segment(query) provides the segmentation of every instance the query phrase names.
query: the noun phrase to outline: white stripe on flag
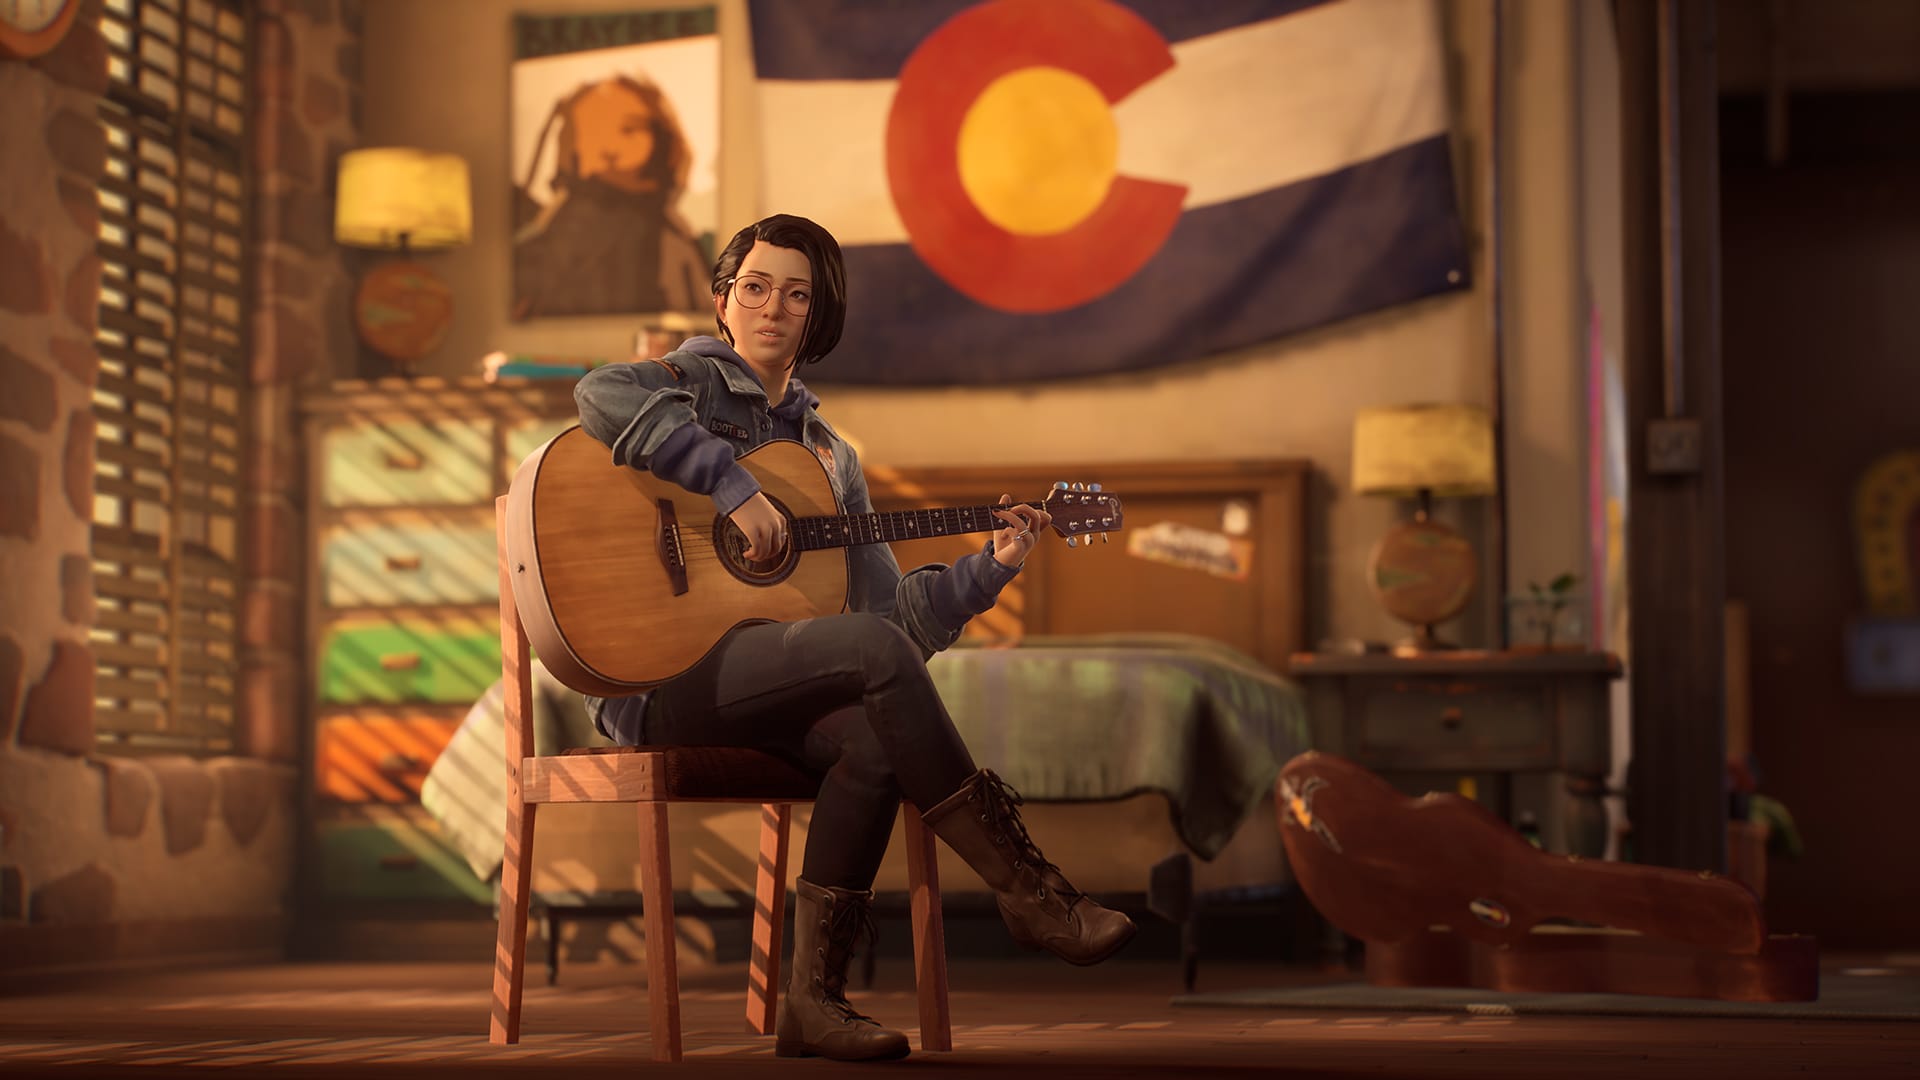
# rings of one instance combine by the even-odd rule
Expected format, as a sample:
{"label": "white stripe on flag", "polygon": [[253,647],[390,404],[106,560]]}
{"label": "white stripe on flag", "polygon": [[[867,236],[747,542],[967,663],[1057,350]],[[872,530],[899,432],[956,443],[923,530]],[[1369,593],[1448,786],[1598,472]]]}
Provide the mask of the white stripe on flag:
{"label": "white stripe on flag", "polygon": [[[1187,209],[1220,203],[1338,170],[1447,130],[1447,105],[1434,0],[1341,0],[1303,12],[1219,32],[1174,45],[1175,66],[1113,109],[1120,140],[1118,167],[1121,174],[1188,185]],[[764,81],[758,82],[762,164],[762,211],[795,213],[819,220],[845,245],[904,243],[908,237],[886,187],[885,131],[896,83],[892,80]]]}
{"label": "white stripe on flag", "polygon": [[1436,14],[1432,0],[1344,0],[1298,14],[1188,40],[1175,46],[1176,66],[1113,107],[1121,138],[1117,171],[1126,176],[1188,184],[1187,209],[1234,200],[1340,169],[1445,131],[1448,120]]}
{"label": "white stripe on flag", "polygon": [[813,219],[828,229],[842,246],[903,243],[908,234],[893,205],[888,187],[885,159],[886,127],[896,85],[895,80],[825,80],[821,81],[762,81],[758,84],[761,132],[761,214],[788,213]]}

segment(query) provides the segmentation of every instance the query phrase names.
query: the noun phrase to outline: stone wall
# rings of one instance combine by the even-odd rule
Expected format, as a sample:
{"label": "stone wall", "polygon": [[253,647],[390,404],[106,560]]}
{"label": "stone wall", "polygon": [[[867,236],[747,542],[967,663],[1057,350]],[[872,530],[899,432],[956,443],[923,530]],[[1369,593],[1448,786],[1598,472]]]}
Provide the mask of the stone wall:
{"label": "stone wall", "polygon": [[100,0],[89,0],[60,48],[32,62],[0,62],[0,221],[0,872],[0,970],[123,963],[181,956],[275,956],[284,950],[299,829],[296,781],[303,689],[298,678],[304,523],[298,518],[302,467],[293,410],[298,386],[332,374],[328,355],[352,356],[345,313],[349,276],[329,238],[331,166],[359,130],[359,0],[264,0],[258,7],[253,155],[256,174],[255,318],[247,382],[247,472],[243,480],[242,721],[234,757],[102,757],[95,752],[88,629],[94,607],[88,536],[92,495],[95,302],[99,277],[96,188],[106,150],[94,105],[106,87],[106,51],[97,29]]}
{"label": "stone wall", "polygon": [[296,411],[300,388],[352,374],[356,353],[350,309],[353,276],[348,254],[332,240],[334,180],[338,159],[357,144],[361,120],[361,0],[261,0],[256,18],[252,107],[253,216],[255,245],[248,397],[251,454],[243,484],[246,520],[241,641],[242,744],[254,756],[290,762],[299,760],[297,703],[302,699],[306,467]]}

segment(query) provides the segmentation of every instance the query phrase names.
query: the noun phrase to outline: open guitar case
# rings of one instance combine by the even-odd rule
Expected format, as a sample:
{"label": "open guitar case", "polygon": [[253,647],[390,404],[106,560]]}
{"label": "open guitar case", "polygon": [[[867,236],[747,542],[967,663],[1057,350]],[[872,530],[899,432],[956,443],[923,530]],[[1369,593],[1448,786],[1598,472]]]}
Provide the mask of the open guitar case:
{"label": "open guitar case", "polygon": [[1408,798],[1375,774],[1343,758],[1308,751],[1285,764],[1277,782],[1276,813],[1289,862],[1307,897],[1333,926],[1365,943],[1365,977],[1371,985],[1402,987],[1469,987],[1508,992],[1616,993],[1752,1001],[1808,1001],[1818,998],[1817,947],[1811,936],[1768,933],[1757,897],[1744,884],[1719,874],[1596,860],[1543,852],[1478,803],[1449,792]]}

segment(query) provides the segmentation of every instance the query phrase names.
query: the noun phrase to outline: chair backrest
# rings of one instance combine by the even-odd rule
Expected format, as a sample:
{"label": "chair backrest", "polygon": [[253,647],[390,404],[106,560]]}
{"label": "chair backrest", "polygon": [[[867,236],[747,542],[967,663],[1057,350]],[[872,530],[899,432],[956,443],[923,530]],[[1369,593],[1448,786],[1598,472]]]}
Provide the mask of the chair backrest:
{"label": "chair backrest", "polygon": [[507,558],[507,509],[509,496],[503,495],[496,499],[497,568],[499,580],[499,609],[501,641],[505,760],[510,784],[516,787],[520,782],[521,761],[533,755],[535,745],[532,724],[530,648],[518,615]]}

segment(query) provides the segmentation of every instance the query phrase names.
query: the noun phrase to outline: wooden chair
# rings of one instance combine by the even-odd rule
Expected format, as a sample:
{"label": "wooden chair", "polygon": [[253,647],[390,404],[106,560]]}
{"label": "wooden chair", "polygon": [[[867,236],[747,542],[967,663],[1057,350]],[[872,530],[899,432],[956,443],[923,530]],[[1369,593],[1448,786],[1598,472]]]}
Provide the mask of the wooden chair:
{"label": "wooden chair", "polygon": [[[629,802],[638,803],[640,871],[654,1060],[677,1061],[682,1057],[667,807],[676,802],[761,803],[762,818],[746,1011],[748,1029],[765,1035],[774,1032],[781,978],[783,922],[792,804],[811,801],[819,785],[771,754],[743,748],[648,747],[577,750],[554,756],[533,757],[529,643],[516,608],[505,558],[506,498],[496,501],[500,586],[507,806],[490,1032],[492,1044],[517,1043],[520,1025],[536,814],[542,803]],[[943,922],[933,835],[910,805],[902,805],[907,828],[909,886],[922,1050],[951,1050]]]}

